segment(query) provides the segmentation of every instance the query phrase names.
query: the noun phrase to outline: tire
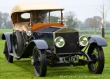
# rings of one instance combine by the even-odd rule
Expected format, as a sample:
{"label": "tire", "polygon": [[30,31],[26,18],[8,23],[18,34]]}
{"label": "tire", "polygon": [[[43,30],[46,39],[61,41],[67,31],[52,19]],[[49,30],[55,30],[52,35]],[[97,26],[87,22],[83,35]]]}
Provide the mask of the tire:
{"label": "tire", "polygon": [[7,44],[7,42],[5,42],[4,53],[6,61],[10,63],[13,63],[13,56],[9,55]]}
{"label": "tire", "polygon": [[47,68],[47,62],[45,52],[47,51],[43,50],[38,50],[36,46],[35,45],[33,52],[33,56],[32,54],[33,58],[33,64],[36,77],[37,76],[41,77],[45,77],[46,76]]}
{"label": "tire", "polygon": [[104,60],[104,53],[102,47],[99,46],[95,44],[91,44],[88,50],[88,54],[91,59],[93,62],[88,64],[88,68],[91,73],[97,74],[101,74],[103,71],[105,58]]}
{"label": "tire", "polygon": [[18,56],[21,56],[23,51],[24,43],[23,42],[23,38],[20,32],[19,31],[15,31],[15,33],[13,35],[13,46],[14,44],[15,51]]}

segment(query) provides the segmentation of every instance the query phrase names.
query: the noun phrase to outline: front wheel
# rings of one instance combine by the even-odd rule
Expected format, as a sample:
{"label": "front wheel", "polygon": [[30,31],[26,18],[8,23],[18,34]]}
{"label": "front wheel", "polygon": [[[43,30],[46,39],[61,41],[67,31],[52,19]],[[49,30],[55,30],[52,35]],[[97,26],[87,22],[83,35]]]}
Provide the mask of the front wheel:
{"label": "front wheel", "polygon": [[89,56],[93,62],[88,64],[88,68],[91,73],[100,74],[103,72],[104,64],[104,53],[102,47],[99,46],[95,44],[91,44],[88,50],[88,54]]}
{"label": "front wheel", "polygon": [[47,66],[47,62],[45,52],[47,51],[43,50],[38,50],[36,46],[35,45],[33,52],[33,63],[35,74],[40,77],[42,77],[46,76]]}
{"label": "front wheel", "polygon": [[13,56],[9,55],[7,44],[7,42],[5,42],[4,52],[5,58],[7,62],[13,63]]}

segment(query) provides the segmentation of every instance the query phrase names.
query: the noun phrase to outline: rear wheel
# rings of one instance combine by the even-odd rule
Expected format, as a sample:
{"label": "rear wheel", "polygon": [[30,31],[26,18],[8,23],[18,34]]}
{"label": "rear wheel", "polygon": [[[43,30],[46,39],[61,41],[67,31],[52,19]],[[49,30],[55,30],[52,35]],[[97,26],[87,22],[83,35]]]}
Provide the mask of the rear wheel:
{"label": "rear wheel", "polygon": [[91,73],[100,74],[103,72],[104,64],[104,53],[102,47],[99,46],[95,44],[91,44],[88,50],[88,54],[89,56],[93,62],[88,64],[88,68]]}
{"label": "rear wheel", "polygon": [[13,63],[13,56],[9,55],[7,44],[7,42],[5,42],[4,52],[5,58],[7,62]]}
{"label": "rear wheel", "polygon": [[42,77],[46,76],[47,68],[47,62],[45,52],[47,51],[43,50],[38,50],[36,46],[35,45],[33,52],[33,63],[35,74],[40,77]]}

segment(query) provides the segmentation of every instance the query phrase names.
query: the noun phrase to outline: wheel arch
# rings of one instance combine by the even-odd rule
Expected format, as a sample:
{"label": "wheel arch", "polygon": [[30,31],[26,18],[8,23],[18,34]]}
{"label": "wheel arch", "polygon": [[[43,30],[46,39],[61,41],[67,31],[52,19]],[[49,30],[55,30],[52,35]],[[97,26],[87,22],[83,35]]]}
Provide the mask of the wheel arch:
{"label": "wheel arch", "polygon": [[44,49],[48,49],[48,45],[46,41],[44,40],[33,40],[32,43],[34,43],[37,47],[37,48],[41,50]]}
{"label": "wheel arch", "polygon": [[26,57],[24,56],[28,57],[32,55],[33,50],[35,46],[40,50],[44,50],[48,49],[48,45],[46,41],[44,40],[32,40],[28,45],[25,50],[22,56],[22,57]]}
{"label": "wheel arch", "polygon": [[95,43],[99,46],[107,46],[108,44],[104,38],[100,36],[92,36],[90,37],[89,38],[89,44]]}

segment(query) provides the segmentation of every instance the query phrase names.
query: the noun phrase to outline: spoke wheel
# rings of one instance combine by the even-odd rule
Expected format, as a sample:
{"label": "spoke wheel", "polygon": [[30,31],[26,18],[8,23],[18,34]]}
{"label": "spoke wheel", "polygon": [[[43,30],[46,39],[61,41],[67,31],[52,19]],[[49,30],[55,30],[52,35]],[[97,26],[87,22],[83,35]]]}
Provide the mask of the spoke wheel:
{"label": "spoke wheel", "polygon": [[38,50],[37,47],[34,47],[33,54],[33,63],[35,74],[40,77],[42,77],[46,76],[47,66],[47,62],[45,52],[47,51],[43,50]]}
{"label": "spoke wheel", "polygon": [[7,62],[13,63],[13,56],[9,55],[7,44],[7,42],[5,42],[5,46],[4,51],[5,58]]}
{"label": "spoke wheel", "polygon": [[91,73],[100,74],[103,72],[104,64],[104,53],[102,47],[98,46],[95,44],[91,44],[88,50],[88,54],[91,59],[93,62],[88,64],[88,68]]}

